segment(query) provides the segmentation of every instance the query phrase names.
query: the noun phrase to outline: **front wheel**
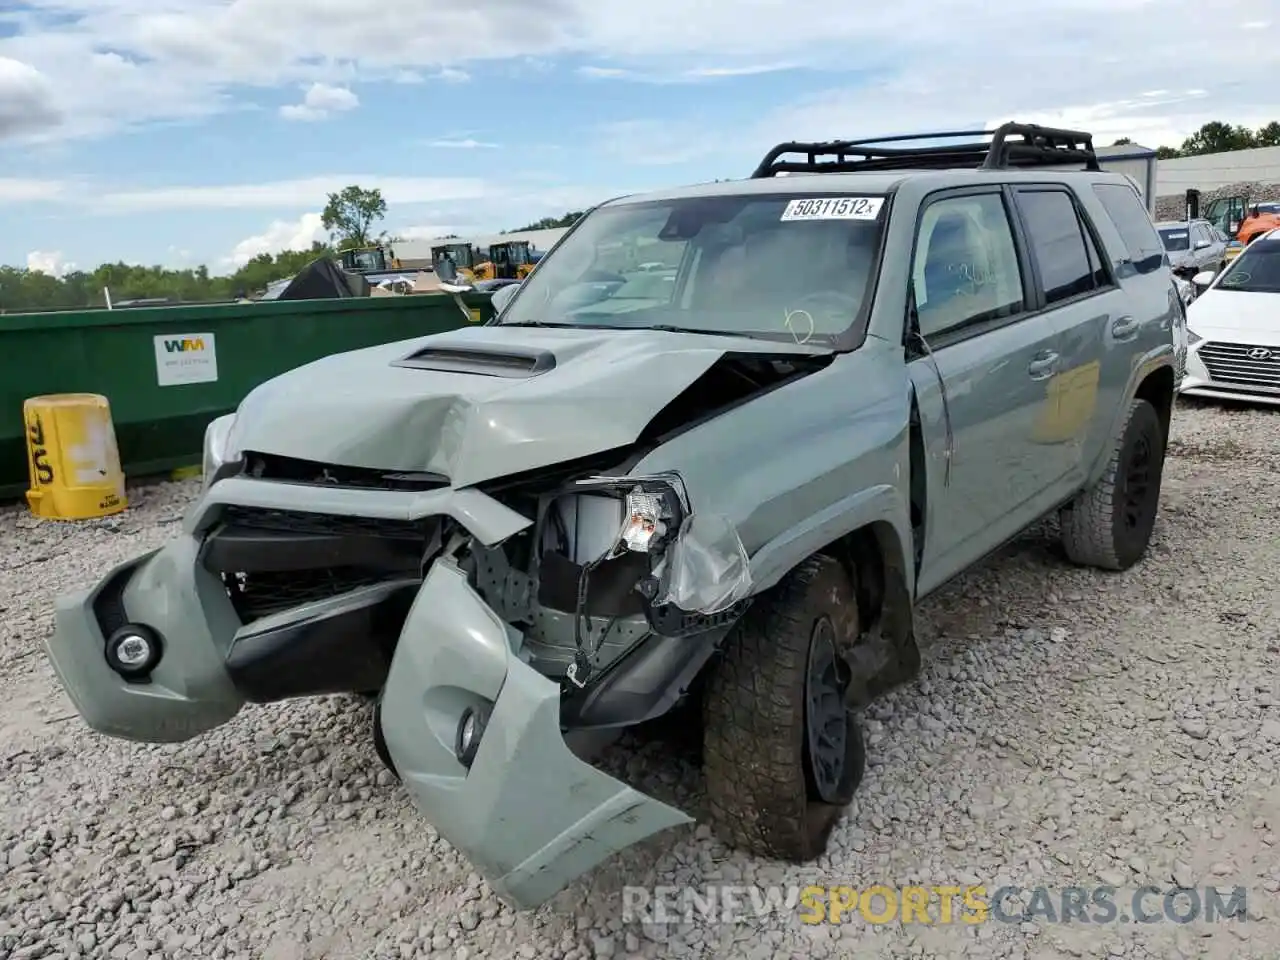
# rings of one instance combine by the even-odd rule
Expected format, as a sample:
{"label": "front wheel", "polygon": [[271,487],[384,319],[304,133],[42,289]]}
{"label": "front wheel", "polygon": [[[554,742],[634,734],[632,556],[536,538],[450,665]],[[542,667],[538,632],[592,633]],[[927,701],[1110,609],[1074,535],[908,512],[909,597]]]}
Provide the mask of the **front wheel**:
{"label": "front wheel", "polygon": [[704,763],[712,829],[729,845],[760,856],[802,863],[823,855],[833,828],[856,792],[865,772],[865,751],[860,729],[844,698],[851,678],[847,658],[860,633],[856,596],[841,564],[820,556],[804,563],[766,596],[761,596],[734,629],[710,678],[704,702]]}
{"label": "front wheel", "polygon": [[1128,569],[1145,554],[1153,530],[1160,496],[1165,452],[1165,436],[1159,416],[1153,404],[1138,398],[1133,403],[1110,460],[1101,478],[1060,512],[1061,538],[1067,557],[1074,563],[1116,571]]}

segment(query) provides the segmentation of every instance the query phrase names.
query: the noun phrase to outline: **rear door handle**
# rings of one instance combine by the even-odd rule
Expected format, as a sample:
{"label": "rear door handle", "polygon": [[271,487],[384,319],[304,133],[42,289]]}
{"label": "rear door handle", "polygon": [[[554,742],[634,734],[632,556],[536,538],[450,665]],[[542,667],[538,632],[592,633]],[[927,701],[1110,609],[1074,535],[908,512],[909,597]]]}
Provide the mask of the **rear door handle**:
{"label": "rear door handle", "polygon": [[1125,316],[1117,319],[1113,324],[1111,329],[1114,337],[1119,341],[1125,341],[1133,339],[1137,334],[1140,324],[1136,319],[1130,316]]}
{"label": "rear door handle", "polygon": [[1049,378],[1056,370],[1059,359],[1059,354],[1052,351],[1046,351],[1039,354],[1029,364],[1027,370],[1032,380],[1043,380]]}

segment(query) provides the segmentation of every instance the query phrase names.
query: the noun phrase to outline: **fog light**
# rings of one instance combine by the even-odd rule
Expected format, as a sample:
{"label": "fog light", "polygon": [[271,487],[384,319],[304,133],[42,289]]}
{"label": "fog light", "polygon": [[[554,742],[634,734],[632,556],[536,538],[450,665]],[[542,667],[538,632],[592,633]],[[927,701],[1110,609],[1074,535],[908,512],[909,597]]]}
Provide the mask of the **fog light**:
{"label": "fog light", "polygon": [[105,655],[110,668],[126,679],[136,679],[148,675],[159,662],[162,653],[160,640],[156,632],[145,626],[130,624],[115,631],[107,641]]}
{"label": "fog light", "polygon": [[488,711],[482,708],[468,706],[464,711],[458,725],[455,744],[455,753],[458,760],[463,766],[470,769],[487,725]]}

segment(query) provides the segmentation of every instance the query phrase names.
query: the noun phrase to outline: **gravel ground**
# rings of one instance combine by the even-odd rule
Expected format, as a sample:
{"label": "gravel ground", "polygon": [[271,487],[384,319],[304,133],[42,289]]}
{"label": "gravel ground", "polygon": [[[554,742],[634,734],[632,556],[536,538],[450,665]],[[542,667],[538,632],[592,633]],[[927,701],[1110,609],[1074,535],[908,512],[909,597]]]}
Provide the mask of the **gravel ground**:
{"label": "gravel ground", "polygon": [[[1029,534],[922,606],[920,633],[931,659],[921,679],[868,711],[869,767],[865,783],[823,862],[808,868],[760,863],[727,851],[702,828],[673,832],[619,858],[535,914],[515,914],[500,905],[466,863],[417,816],[371,751],[367,706],[341,697],[246,709],[234,722],[194,743],[160,747],[126,744],[89,733],[59,690],[40,650],[55,594],[90,584],[110,565],[168,538],[196,487],[192,482],[135,487],[130,511],[117,518],[71,526],[38,523],[16,507],[0,507],[0,957],[218,958],[407,957],[499,958],[684,957],[1211,957],[1280,957],[1279,765],[1280,761],[1280,602],[1275,587],[1280,544],[1280,412],[1182,402],[1177,413],[1162,509],[1149,559],[1123,576],[1073,569],[1055,557],[1050,527]],[[887,884],[1164,887],[1247,886],[1249,921],[1135,924],[998,923],[805,925],[786,909],[734,923],[653,924],[623,918],[621,885]],[[652,789],[699,809],[697,769],[652,737],[615,748],[610,757]]]}

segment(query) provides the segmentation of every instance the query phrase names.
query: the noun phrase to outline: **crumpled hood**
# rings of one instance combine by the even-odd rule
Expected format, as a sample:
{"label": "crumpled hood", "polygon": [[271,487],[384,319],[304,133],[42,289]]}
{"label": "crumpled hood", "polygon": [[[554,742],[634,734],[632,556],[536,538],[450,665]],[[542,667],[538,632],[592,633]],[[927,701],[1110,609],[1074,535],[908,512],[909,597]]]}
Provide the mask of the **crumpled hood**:
{"label": "crumpled hood", "polygon": [[[229,443],[233,450],[272,454],[323,463],[397,471],[425,471],[441,474],[459,487],[631,444],[651,419],[727,352],[812,355],[829,352],[820,348],[743,338],[643,330],[606,330],[481,326],[334,355],[290,371],[256,388],[242,403]],[[454,370],[426,369],[400,364],[425,351],[486,351],[540,358],[544,371],[531,373],[522,362],[504,363],[508,376],[467,371],[467,363],[445,357]],[[477,370],[487,367],[482,357],[471,364]]]}

